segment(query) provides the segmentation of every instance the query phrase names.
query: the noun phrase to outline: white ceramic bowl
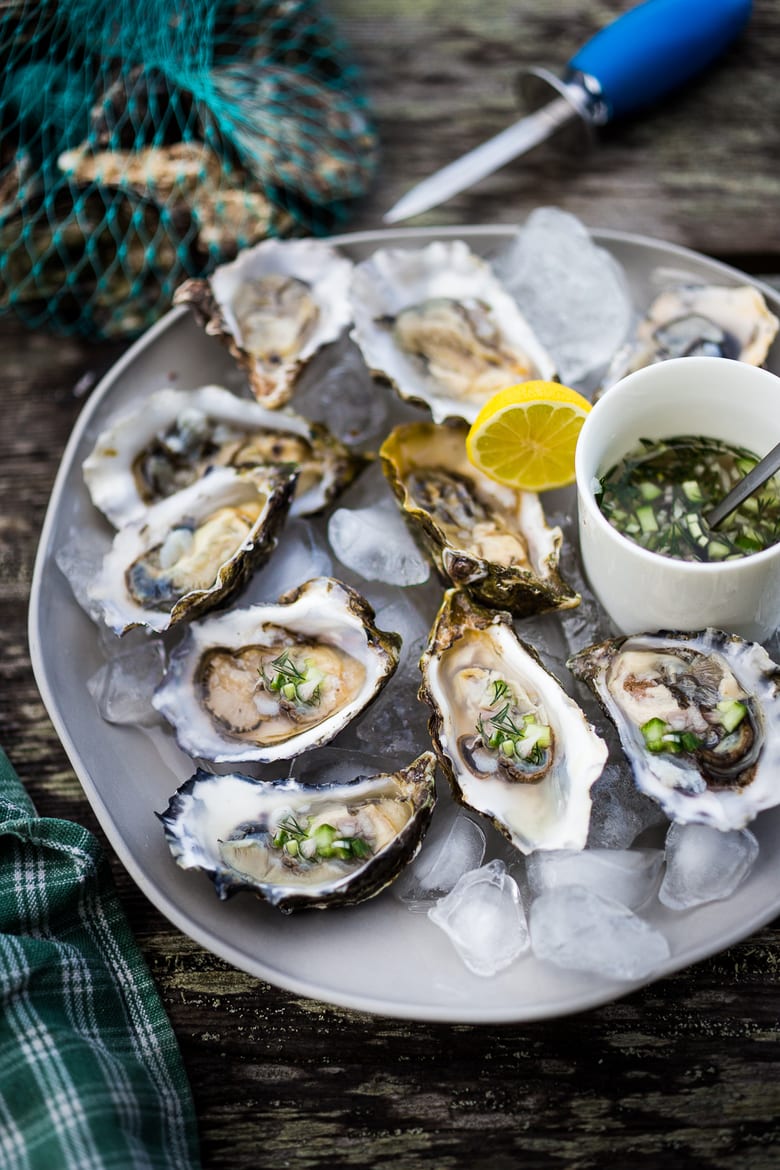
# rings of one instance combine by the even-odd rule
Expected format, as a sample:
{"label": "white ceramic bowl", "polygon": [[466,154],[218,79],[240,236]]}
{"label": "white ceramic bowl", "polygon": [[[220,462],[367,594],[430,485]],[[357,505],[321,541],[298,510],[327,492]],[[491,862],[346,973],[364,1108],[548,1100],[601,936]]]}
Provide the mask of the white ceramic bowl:
{"label": "white ceramic bowl", "polygon": [[728,359],[713,357],[685,357],[657,363],[632,373],[611,387],[593,407],[580,433],[576,453],[576,474],[581,552],[584,570],[595,595],[622,633],[650,632],[661,629],[694,630],[712,626],[730,631],[752,640],[765,641],[780,624],[780,544],[749,556],[719,564],[681,561],[645,550],[612,527],[599,510],[593,490],[595,480],[638,444],[640,438],[658,439],[693,434],[730,441],[762,456],[780,441],[780,378],[767,371]]}

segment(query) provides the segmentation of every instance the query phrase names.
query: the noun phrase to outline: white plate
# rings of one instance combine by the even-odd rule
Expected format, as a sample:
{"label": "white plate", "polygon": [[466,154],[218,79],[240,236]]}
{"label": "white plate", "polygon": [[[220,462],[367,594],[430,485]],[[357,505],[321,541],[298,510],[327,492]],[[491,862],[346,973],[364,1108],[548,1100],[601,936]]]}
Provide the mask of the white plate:
{"label": "white plate", "polygon": [[[422,915],[411,914],[388,892],[355,908],[285,917],[246,894],[219,903],[208,877],[179,869],[172,861],[155,814],[193,770],[186,759],[160,732],[156,741],[138,729],[103,722],[85,686],[102,662],[94,626],[77,605],[53,558],[74,527],[104,532],[106,526],[93,507],[82,482],[81,465],[110,414],[169,382],[173,371],[180,389],[215,381],[234,386],[241,384],[227,352],[198,328],[188,311],[175,309],[138,341],[104,378],[82,412],[63,457],[43,529],[34,571],[29,624],[32,662],[42,697],[91,805],[119,858],[154,905],[187,935],[240,969],[297,993],[352,1008],[403,1018],[471,1023],[524,1021],[561,1015],[607,1002],[640,986],[558,968],[527,955],[497,976],[486,980],[470,973],[457,957],[448,939]],[[647,915],[669,938],[672,956],[653,976],[662,977],[744,938],[780,912],[780,808],[762,814],[753,826],[762,846],[755,871],[730,899],[678,915],[658,905]],[[683,249],[621,233],[597,232],[593,235],[624,265],[638,306],[650,300],[649,273],[660,264],[724,283],[744,282],[743,274]],[[379,245],[416,246],[438,237],[463,238],[478,252],[488,253],[507,241],[511,228],[480,227],[441,230],[397,230],[346,236],[333,240],[355,259],[363,259]],[[770,288],[761,290],[778,313],[780,299]],[[769,365],[780,373],[780,353],[776,344]]]}

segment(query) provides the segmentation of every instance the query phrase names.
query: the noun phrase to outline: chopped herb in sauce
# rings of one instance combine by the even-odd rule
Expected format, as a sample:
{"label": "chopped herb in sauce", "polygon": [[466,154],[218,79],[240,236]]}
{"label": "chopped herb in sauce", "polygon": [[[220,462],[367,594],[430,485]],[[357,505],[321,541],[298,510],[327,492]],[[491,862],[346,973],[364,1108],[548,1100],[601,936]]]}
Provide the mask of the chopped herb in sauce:
{"label": "chopped herb in sauce", "polygon": [[711,438],[683,436],[660,440],[640,440],[640,447],[623,458],[600,479],[599,506],[605,517],[619,532],[648,550],[678,559],[705,562],[722,562],[762,551],[780,540],[780,477],[776,476],[746,500],[717,530],[710,529],[704,517],[758,461],[758,456],[742,448]]}

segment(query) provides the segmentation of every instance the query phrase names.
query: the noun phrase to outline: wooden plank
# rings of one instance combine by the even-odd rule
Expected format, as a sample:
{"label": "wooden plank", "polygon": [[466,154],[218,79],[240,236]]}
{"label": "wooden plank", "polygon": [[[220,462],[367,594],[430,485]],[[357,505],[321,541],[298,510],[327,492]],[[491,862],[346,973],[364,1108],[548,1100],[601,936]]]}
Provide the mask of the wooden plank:
{"label": "wooden plank", "polygon": [[[493,1170],[579,1170],[642,1160],[655,1169],[776,1170],[779,1144],[780,924],[770,925],[725,953],[606,1007],[569,1019],[505,1027],[426,1025],[372,1017],[301,999],[236,971],[172,928],[137,889],[109,850],[120,895],[176,1030],[195,1095],[206,1170],[399,1166],[407,1170],[489,1165]],[[780,98],[775,69],[780,49],[780,11],[771,0],[757,0],[748,32],[717,68],[654,113],[605,133],[596,154],[575,164],[546,146],[421,219],[420,223],[517,222],[540,203],[561,205],[594,227],[622,228],[681,243],[749,266],[754,273],[780,273],[778,227]],[[513,77],[522,65],[561,63],[628,2],[506,5],[505,0],[332,0],[330,7],[361,63],[382,138],[383,160],[376,186],[349,226],[378,227],[381,214],[408,186],[506,125],[514,116]],[[0,738],[44,815],[71,817],[102,835],[42,705],[31,672],[24,628],[35,548],[59,458],[83,400],[73,390],[85,375],[99,376],[125,348],[29,334],[0,319],[3,360],[3,423],[0,436]]]}
{"label": "wooden plank", "polygon": [[[579,216],[589,226],[640,232],[725,258],[748,254],[780,257],[780,233],[773,210],[780,204],[780,89],[776,83],[780,38],[780,9],[769,0],[757,0],[746,32],[716,65],[653,111],[602,132],[598,147],[586,158],[573,159],[548,143],[459,196],[411,221],[419,225],[520,221],[537,205],[555,204]],[[376,113],[383,151],[377,187],[355,219],[355,227],[379,227],[381,215],[409,186],[507,126],[518,114],[513,88],[518,70],[534,65],[563,66],[589,36],[632,5],[624,0],[611,4],[574,2],[518,6],[492,0],[475,5],[464,0],[388,3],[384,0],[335,0],[331,5],[362,66],[365,86]]]}

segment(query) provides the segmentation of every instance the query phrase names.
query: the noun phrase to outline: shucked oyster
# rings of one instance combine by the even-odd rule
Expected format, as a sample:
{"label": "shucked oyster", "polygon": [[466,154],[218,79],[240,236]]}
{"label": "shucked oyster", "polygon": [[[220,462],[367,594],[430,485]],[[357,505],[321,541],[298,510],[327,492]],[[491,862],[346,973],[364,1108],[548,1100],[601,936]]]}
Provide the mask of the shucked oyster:
{"label": "shucked oyster", "polygon": [[353,263],[324,243],[311,239],[281,241],[271,239],[241,253],[234,262],[217,267],[208,279],[186,280],[176,291],[173,302],[191,306],[207,333],[220,338],[247,373],[252,390],[260,404],[273,409],[289,400],[300,370],[321,346],[336,340],[352,319],[348,293]]}
{"label": "shucked oyster", "polygon": [[380,449],[383,468],[403,512],[423,542],[442,575],[488,605],[506,608],[518,615],[554,608],[569,608],[577,605],[580,597],[559,576],[557,567],[562,536],[560,529],[547,526],[538,496],[499,485],[474,468],[467,458],[465,442],[468,427],[464,424],[411,423],[395,427]]}
{"label": "shucked oyster", "polygon": [[759,366],[764,362],[778,329],[778,320],[769,310],[761,293],[752,286],[683,285],[664,291],[655,299],[638,327],[634,341],[616,355],[606,380],[610,384],[627,373],[657,361],[683,356],[702,355],[726,357]]}
{"label": "shucked oyster", "polygon": [[398,665],[400,636],[376,629],[373,610],[357,592],[333,578],[314,578],[274,604],[255,605],[192,624],[181,644],[172,652],[164,680],[153,697],[153,705],[174,725],[179,746],[188,754],[217,762],[285,760],[330,740],[374,699]]}
{"label": "shucked oyster", "polygon": [[129,523],[118,532],[95,580],[88,586],[88,597],[98,605],[106,624],[119,635],[138,625],[160,632],[185,618],[191,618],[231,598],[274,549],[277,533],[289,509],[297,474],[287,466],[260,468],[243,473],[230,468],[216,468],[205,477],[150,508],[142,519]]}
{"label": "shucked oyster", "polygon": [[638,789],[655,799],[673,821],[703,823],[721,830],[740,829],[762,810],[780,803],[778,772],[780,765],[780,669],[760,646],[712,628],[698,633],[664,633],[622,637],[583,649],[569,660],[570,669],[590,687],[617,728],[622,745],[632,767]]}
{"label": "shucked oyster", "polygon": [[245,888],[284,911],[299,907],[325,908],[361,902],[379,893],[416,854],[429,823],[435,800],[435,756],[429,751],[396,772],[357,778],[349,784],[306,786],[290,780],[280,783],[261,782],[239,774],[216,776],[200,770],[171,798],[168,809],[160,816],[171,852],[181,868],[205,870],[212,878],[221,899]]}
{"label": "shucked oyster", "polygon": [[554,364],[534,335],[511,296],[504,290],[487,263],[472,253],[463,241],[435,242],[420,250],[382,249],[355,268],[351,289],[355,324],[351,335],[372,371],[389,379],[402,397],[427,405],[437,423],[452,417],[473,421],[484,402],[500,389],[533,378],[554,378]]}
{"label": "shucked oyster", "polygon": [[517,638],[508,614],[486,610],[455,589],[448,591],[420,664],[423,677],[419,695],[431,707],[430,732],[438,755],[459,801],[489,817],[523,854],[540,849],[581,849],[586,845],[591,807],[590,788],[602,771],[608,751],[574,701],[569,698],[532,649]]}
{"label": "shucked oyster", "polygon": [[290,516],[304,515],[319,511],[354,478],[362,463],[321,424],[310,422],[292,413],[266,410],[256,402],[240,398],[220,386],[208,385],[188,392],[167,388],[150,395],[138,408],[115,421],[100,436],[83,466],[84,478],[93,501],[117,527],[142,515],[147,507],[189,485],[215,465],[242,468],[282,464],[295,465],[298,475]]}

